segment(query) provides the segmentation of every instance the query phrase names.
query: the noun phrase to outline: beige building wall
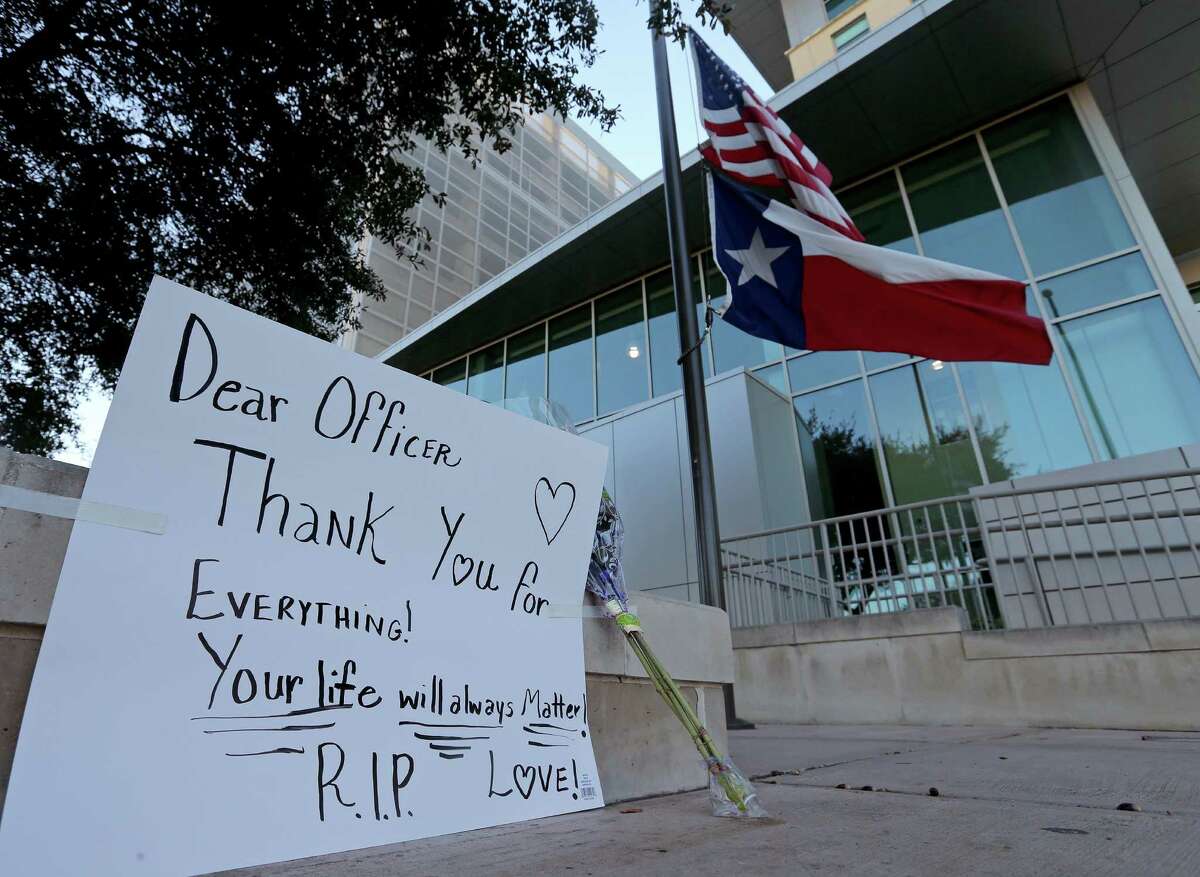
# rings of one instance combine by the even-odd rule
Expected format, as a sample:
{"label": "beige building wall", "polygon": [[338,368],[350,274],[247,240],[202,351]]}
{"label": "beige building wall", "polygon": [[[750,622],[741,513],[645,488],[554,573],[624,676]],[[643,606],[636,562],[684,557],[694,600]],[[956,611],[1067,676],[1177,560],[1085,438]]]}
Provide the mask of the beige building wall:
{"label": "beige building wall", "polygon": [[914,0],[864,0],[840,12],[817,30],[805,36],[787,52],[794,79],[799,80],[818,67],[834,58],[838,53],[832,36],[864,14],[871,31],[876,30],[911,6]]}

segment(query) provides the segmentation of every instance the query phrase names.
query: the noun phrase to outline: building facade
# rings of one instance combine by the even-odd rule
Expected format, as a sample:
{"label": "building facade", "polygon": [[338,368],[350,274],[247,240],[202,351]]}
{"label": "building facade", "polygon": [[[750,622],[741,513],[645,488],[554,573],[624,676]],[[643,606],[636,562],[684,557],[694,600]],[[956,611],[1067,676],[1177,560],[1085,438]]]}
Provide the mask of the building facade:
{"label": "building facade", "polygon": [[[1052,21],[1036,3],[927,1],[911,5],[778,93],[770,102],[844,182],[838,195],[870,242],[993,271],[1026,282],[1028,312],[1046,321],[1056,354],[1048,367],[981,362],[947,363],[876,351],[812,352],[783,349],[717,321],[703,347],[705,370],[714,386],[735,372],[791,404],[792,466],[753,433],[716,454],[722,533],[728,536],[966,493],[975,488],[1200,441],[1200,321],[1188,284],[1196,280],[1200,197],[1181,183],[1200,178],[1200,162],[1174,140],[1178,117],[1200,118],[1200,97],[1173,91],[1173,77],[1200,75],[1200,61],[1187,48],[1200,27],[1179,4],[1157,8],[1110,0],[1103,16],[1065,1]],[[678,444],[679,417],[652,414],[679,392],[678,339],[658,180],[649,180],[600,213],[586,230],[565,234],[526,270],[516,267],[474,292],[466,306],[381,354],[383,359],[488,402],[541,394],[565,405],[581,430],[609,444],[616,459],[609,481],[617,501],[655,535],[633,552],[634,586],[696,598],[690,560],[690,488],[669,472],[681,457],[658,458],[662,445]],[[695,305],[721,307],[728,289],[705,249],[707,225],[698,156],[684,157],[691,238],[696,262]],[[740,3],[736,14],[786,17],[798,4]],[[751,25],[738,30],[733,32],[765,73],[780,58],[760,55]],[[770,498],[779,485],[761,475],[767,457],[802,504]],[[714,408],[710,398],[711,421],[754,416],[752,407]],[[621,478],[631,459],[657,459],[661,480],[649,470]],[[827,10],[834,20],[875,7],[869,2]],[[681,559],[662,564],[662,546],[678,546]],[[750,483],[762,501],[734,494]],[[1166,88],[1183,106],[1154,97]]]}
{"label": "building facade", "polygon": [[[422,264],[418,267],[386,243],[369,235],[361,244],[368,264],[381,278],[387,292],[385,300],[361,299],[360,328],[343,335],[342,345],[371,357],[502,271],[627,191],[637,182],[635,176],[574,122],[563,122],[546,113],[531,116],[513,138],[513,147],[504,153],[485,148],[476,167],[455,149],[446,154],[421,139],[404,159],[423,170],[432,192],[415,212],[415,219],[431,233],[431,250],[422,254]],[[435,193],[446,194],[442,208],[432,200]]]}

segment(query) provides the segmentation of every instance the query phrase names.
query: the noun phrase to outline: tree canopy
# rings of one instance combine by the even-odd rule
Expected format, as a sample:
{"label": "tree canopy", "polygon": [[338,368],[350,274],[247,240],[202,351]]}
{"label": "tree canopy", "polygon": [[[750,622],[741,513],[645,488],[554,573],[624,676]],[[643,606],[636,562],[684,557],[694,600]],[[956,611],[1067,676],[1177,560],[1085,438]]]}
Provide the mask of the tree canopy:
{"label": "tree canopy", "polygon": [[[307,332],[329,338],[354,321],[351,291],[379,297],[383,288],[356,247],[367,230],[411,253],[423,240],[408,211],[429,192],[422,173],[398,155],[418,137],[472,154],[483,142],[502,150],[526,111],[596,119],[607,128],[618,116],[598,91],[577,82],[577,73],[594,61],[598,19],[592,0],[443,0],[435,3],[378,3],[367,0],[300,0],[282,5],[110,0],[0,0],[0,442],[30,452],[50,453],[73,427],[73,403],[90,375],[110,386],[118,373],[151,275],[161,274]],[[652,0],[651,11],[673,9],[674,3]]]}

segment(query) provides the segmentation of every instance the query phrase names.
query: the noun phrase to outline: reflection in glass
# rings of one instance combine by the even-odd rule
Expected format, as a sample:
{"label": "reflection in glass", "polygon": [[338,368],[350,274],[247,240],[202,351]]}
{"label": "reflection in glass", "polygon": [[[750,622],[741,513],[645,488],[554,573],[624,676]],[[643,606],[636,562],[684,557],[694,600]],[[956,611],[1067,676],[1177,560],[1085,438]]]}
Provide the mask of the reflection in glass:
{"label": "reflection in glass", "polygon": [[870,181],[838,193],[839,199],[868,243],[914,254],[917,250],[894,173],[888,172]]}
{"label": "reflection in glass", "polygon": [[874,435],[862,380],[850,382],[796,397],[794,404],[801,425],[800,438],[812,515],[816,519],[877,509],[885,505],[875,451]]}
{"label": "reflection in glass", "polygon": [[[873,432],[862,379],[849,382],[794,398],[805,478],[813,518],[841,516],[878,509],[885,506]],[[884,571],[902,569],[891,550],[883,548],[867,548],[868,543],[884,544],[892,532],[875,517],[848,520],[818,530],[819,576],[835,584],[835,593],[842,611],[857,614],[868,610],[868,601],[878,585],[875,576]]]}
{"label": "reflection in glass", "polygon": [[905,362],[913,358],[910,354],[900,353],[887,353],[871,351],[863,351],[866,369],[869,371]]}
{"label": "reflection in glass", "polygon": [[858,354],[854,351],[823,351],[808,354],[788,361],[788,370],[793,390],[802,390],[859,374]]}
{"label": "reflection in glass", "polygon": [[[920,363],[873,376],[870,384],[895,502],[901,504],[965,493],[982,482],[962,406],[950,367],[937,361]],[[989,447],[995,443],[989,438]]]}
{"label": "reflection in glass", "polygon": [[1132,246],[1135,242],[1106,179],[1066,97],[1059,98],[984,131],[983,136],[1033,273],[1038,275]]}
{"label": "reflection in glass", "polygon": [[591,307],[589,303],[549,320],[549,353],[548,398],[564,406],[576,423],[594,417]]}
{"label": "reflection in glass", "polygon": [[433,371],[431,378],[433,382],[448,387],[461,393],[465,392],[466,384],[466,357],[443,366]]}
{"label": "reflection in glass", "polygon": [[901,170],[912,210],[926,256],[986,270],[1016,279],[1023,279],[1024,272],[975,138],[967,138],[903,166]]}
{"label": "reflection in glass", "polygon": [[1050,314],[1055,317],[1118,300],[1155,289],[1155,283],[1141,254],[1137,252],[1039,282],[1039,291],[1047,302]]}
{"label": "reflection in glass", "polygon": [[643,308],[641,282],[637,282],[595,301],[596,325],[596,358],[598,415],[607,414],[648,398],[649,392],[646,349],[647,345]]}
{"label": "reflection in glass", "polygon": [[468,366],[467,394],[487,402],[494,403],[501,401],[504,395],[503,382],[504,342],[502,341],[475,353],[469,355]]}
{"label": "reflection in glass", "polygon": [[787,383],[782,364],[775,364],[754,370],[753,374],[761,380],[785,395],[788,393]]}
{"label": "reflection in glass", "polygon": [[[719,317],[715,317],[711,333],[717,373],[740,367],[752,368],[765,362],[781,359],[782,347],[778,342],[763,340],[742,331]],[[703,256],[706,288],[713,308],[718,312],[726,306],[728,286],[726,280],[713,261],[711,251],[707,251]]]}
{"label": "reflection in glass", "polygon": [[870,30],[868,19],[865,14],[859,16],[848,24],[832,33],[831,39],[835,49],[839,52],[849,47],[868,34]]}
{"label": "reflection in glass", "polygon": [[958,368],[972,417],[980,440],[989,482],[996,482],[1090,463],[1091,456],[1057,363],[1041,366],[993,362],[958,363]]}
{"label": "reflection in glass", "polygon": [[539,398],[545,396],[545,324],[539,324],[508,339],[506,371],[505,393],[506,399],[526,397]]}
{"label": "reflection in glass", "polygon": [[[659,396],[678,390],[682,387],[682,370],[677,361],[680,353],[678,322],[675,309],[672,273],[668,268],[647,278],[646,282],[650,345],[650,363],[653,385],[653,396]],[[693,298],[697,303],[698,322],[702,333],[704,316],[698,274],[695,274],[693,286]],[[711,366],[708,351],[710,345],[707,339],[700,350],[706,378],[711,375]]]}
{"label": "reflection in glass", "polygon": [[1200,441],[1200,380],[1160,299],[1153,298],[1068,321],[1059,325],[1068,365],[1103,454],[1109,457],[1126,456]]}

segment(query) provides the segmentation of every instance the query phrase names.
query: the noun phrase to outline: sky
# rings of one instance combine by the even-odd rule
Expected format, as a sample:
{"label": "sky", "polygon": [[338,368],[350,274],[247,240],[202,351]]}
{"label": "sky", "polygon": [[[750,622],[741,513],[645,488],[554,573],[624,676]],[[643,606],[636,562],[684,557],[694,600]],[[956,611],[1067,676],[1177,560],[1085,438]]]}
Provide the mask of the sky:
{"label": "sky", "polygon": [[[601,90],[610,104],[620,104],[622,119],[606,134],[594,122],[580,122],[584,128],[642,180],[661,169],[661,162],[650,37],[646,24],[647,1],[640,0],[596,0],[602,24],[597,44],[603,52],[596,64],[581,75],[582,81]],[[695,94],[686,53],[678,44],[670,43],[669,61],[677,134],[681,152],[691,151],[701,139]],[[695,0],[680,0],[689,20],[701,33],[706,43],[764,99],[774,93],[734,41],[719,29],[702,29],[690,14],[696,5]]]}
{"label": "sky", "polygon": [[[597,44],[602,53],[594,66],[581,72],[580,80],[602,91],[609,105],[620,105],[621,119],[606,133],[594,122],[579,120],[580,125],[641,180],[661,170],[661,162],[650,37],[646,24],[647,0],[597,0],[601,26]],[[701,140],[695,94],[687,53],[675,43],[669,45],[669,62],[678,141],[682,152],[689,152]],[[53,455],[55,459],[89,467],[109,408],[109,396],[98,388],[85,395],[77,410],[81,425],[77,438],[67,440],[67,447]],[[760,96],[767,97],[773,92],[733,40],[719,29],[702,29],[704,39]],[[680,0],[690,22],[701,30],[691,13],[697,4],[694,0]]]}

